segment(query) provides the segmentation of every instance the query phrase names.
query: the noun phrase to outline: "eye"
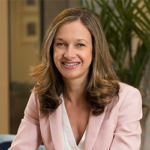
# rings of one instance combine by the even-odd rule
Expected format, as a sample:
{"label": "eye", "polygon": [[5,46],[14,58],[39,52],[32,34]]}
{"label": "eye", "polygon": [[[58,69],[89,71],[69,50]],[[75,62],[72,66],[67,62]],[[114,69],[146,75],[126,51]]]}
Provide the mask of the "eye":
{"label": "eye", "polygon": [[64,43],[57,43],[57,46],[64,46]]}
{"label": "eye", "polygon": [[86,44],[79,43],[78,46],[80,47],[84,47],[85,45]]}

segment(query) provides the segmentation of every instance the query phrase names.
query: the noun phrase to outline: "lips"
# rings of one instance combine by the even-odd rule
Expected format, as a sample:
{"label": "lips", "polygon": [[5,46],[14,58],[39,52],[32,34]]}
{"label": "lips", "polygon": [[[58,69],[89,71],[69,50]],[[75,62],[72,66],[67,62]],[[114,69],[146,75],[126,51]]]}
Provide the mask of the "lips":
{"label": "lips", "polygon": [[62,62],[63,66],[68,69],[73,69],[77,67],[80,63],[81,62]]}
{"label": "lips", "polygon": [[70,66],[74,66],[80,63],[62,63],[65,65]]}

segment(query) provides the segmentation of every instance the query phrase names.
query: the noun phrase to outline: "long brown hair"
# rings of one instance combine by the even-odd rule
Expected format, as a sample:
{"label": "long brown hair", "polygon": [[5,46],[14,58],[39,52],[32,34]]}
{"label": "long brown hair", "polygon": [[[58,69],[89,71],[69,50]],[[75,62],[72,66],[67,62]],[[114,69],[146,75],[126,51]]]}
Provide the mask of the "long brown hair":
{"label": "long brown hair", "polygon": [[[38,95],[40,104],[40,108],[42,113],[47,114],[56,110],[61,103],[60,95],[63,91],[64,86],[65,86],[63,81],[62,76],[56,67],[53,60],[53,44],[55,35],[59,27],[66,23],[75,21],[79,19],[84,26],[88,29],[91,34],[93,47],[92,62],[90,66],[87,83],[85,91],[86,100],[88,105],[90,105],[93,110],[93,115],[98,115],[102,113],[107,105],[111,103],[113,97],[118,97],[119,88],[119,84],[116,75],[113,70],[110,61],[110,56],[106,40],[100,23],[98,19],[91,11],[84,8],[69,8],[60,13],[54,20],[47,31],[43,44],[42,53],[42,60],[40,64],[31,68],[31,74],[36,84],[33,90]],[[117,101],[118,98],[113,100]]]}

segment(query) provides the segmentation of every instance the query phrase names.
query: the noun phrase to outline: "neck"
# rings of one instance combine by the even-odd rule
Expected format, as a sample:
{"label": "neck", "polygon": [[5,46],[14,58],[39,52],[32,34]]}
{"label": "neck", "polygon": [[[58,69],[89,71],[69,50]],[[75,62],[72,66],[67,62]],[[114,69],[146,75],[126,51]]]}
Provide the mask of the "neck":
{"label": "neck", "polygon": [[83,80],[82,82],[77,79],[70,80],[68,79],[64,79],[65,85],[64,93],[63,93],[65,101],[70,101],[71,103],[78,104],[78,105],[84,102],[85,100],[85,95],[84,93],[86,84],[86,80]]}

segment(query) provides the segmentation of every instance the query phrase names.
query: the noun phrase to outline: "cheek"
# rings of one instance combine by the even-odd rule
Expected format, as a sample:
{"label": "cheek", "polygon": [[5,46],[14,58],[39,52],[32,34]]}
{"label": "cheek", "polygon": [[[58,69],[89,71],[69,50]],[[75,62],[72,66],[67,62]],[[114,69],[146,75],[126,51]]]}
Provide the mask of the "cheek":
{"label": "cheek", "polygon": [[60,53],[60,51],[55,50],[53,53],[53,59],[56,66],[57,67],[59,67],[62,57],[62,53]]}
{"label": "cheek", "polygon": [[53,58],[54,60],[58,60],[60,56],[60,52],[58,50],[54,50],[53,54]]}
{"label": "cheek", "polygon": [[55,62],[57,57],[57,53],[53,52],[53,58],[55,64]]}
{"label": "cheek", "polygon": [[56,66],[57,68],[58,64],[57,66],[59,60],[59,56],[56,50],[55,52],[54,50],[53,55],[53,59]]}
{"label": "cheek", "polygon": [[82,53],[81,57],[82,57],[84,61],[91,63],[92,59],[92,52],[87,52],[89,53]]}
{"label": "cheek", "polygon": [[55,52],[53,54],[53,58],[54,60],[57,59],[58,54]]}
{"label": "cheek", "polygon": [[62,57],[64,52],[63,51],[58,49],[54,49],[53,52],[53,58],[61,58]]}

